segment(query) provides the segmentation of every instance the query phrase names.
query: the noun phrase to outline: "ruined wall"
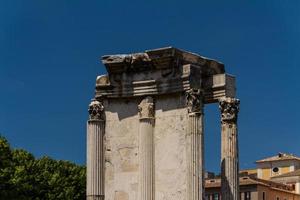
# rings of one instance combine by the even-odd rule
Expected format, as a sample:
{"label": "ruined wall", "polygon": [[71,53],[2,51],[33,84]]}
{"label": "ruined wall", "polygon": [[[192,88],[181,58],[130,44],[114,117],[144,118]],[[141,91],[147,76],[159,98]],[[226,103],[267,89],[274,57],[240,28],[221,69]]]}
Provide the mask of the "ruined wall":
{"label": "ruined wall", "polygon": [[174,199],[179,200],[186,200],[186,168],[186,147],[187,109],[183,107],[185,104],[184,96],[175,95],[171,95],[168,97],[160,97],[156,104],[156,119],[154,136],[155,144],[155,182],[156,200]]}
{"label": "ruined wall", "polygon": [[[105,163],[105,192],[106,200],[138,200],[138,183],[139,153],[138,149],[139,125],[138,108],[141,98],[131,98],[130,100],[122,99],[112,99],[105,101],[106,124],[105,145],[106,146],[105,155],[106,160]],[[156,200],[172,199],[181,200],[185,200],[186,182],[186,154],[185,145],[187,113],[185,106],[185,95],[176,94],[178,95],[159,96],[155,97],[155,119],[154,134],[155,168],[154,166],[155,176],[154,180],[155,196]]]}
{"label": "ruined wall", "polygon": [[224,65],[217,61],[192,53],[171,47],[150,50],[140,53],[108,55],[102,57],[102,62],[105,66],[108,74],[97,77],[95,96],[89,107],[89,115],[87,137],[88,142],[87,149],[87,200],[196,200],[203,199],[204,191],[204,179],[203,110],[204,104],[219,102],[220,98],[235,97],[235,78],[225,73]]}

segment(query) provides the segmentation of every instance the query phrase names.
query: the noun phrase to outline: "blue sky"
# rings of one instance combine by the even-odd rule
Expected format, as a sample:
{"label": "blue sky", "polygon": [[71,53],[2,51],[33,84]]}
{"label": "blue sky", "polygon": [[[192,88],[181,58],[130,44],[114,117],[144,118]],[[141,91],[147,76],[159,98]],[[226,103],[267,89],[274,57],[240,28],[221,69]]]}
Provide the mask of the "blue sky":
{"label": "blue sky", "polygon": [[[254,166],[254,161],[281,151],[300,155],[300,133],[299,129],[300,109],[300,85],[298,81],[299,74],[300,28],[299,1],[281,1],[277,0],[263,1],[177,1],[173,0],[157,1],[103,1],[92,0],[88,1],[34,0],[0,0],[0,132],[8,138],[13,147],[27,149],[37,156],[48,155],[56,159],[65,159],[81,164],[85,163],[87,106],[93,96],[96,76],[106,72],[99,58],[105,54],[138,52],[159,47],[172,46],[195,52],[207,57],[213,58],[225,63],[227,72],[237,76],[238,97],[242,101],[239,122],[240,168],[249,168]],[[220,158],[220,118],[217,104],[205,107],[206,166],[209,171],[218,171]]]}

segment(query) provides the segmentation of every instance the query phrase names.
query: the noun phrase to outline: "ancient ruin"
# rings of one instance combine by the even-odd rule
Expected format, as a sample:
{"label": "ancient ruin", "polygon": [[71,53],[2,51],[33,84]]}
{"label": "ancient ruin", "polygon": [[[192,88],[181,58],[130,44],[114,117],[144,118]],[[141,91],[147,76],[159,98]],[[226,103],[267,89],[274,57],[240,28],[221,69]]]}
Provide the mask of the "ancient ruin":
{"label": "ancient ruin", "polygon": [[103,56],[102,61],[108,73],[97,77],[96,84],[96,94],[89,107],[90,116],[87,125],[87,200],[204,200],[204,152],[203,109],[205,104],[219,103],[221,114],[222,154],[221,152],[222,192],[223,200],[239,200],[237,117],[240,102],[235,98],[235,78],[225,73],[224,64],[189,52],[170,47],[159,49],[149,50],[142,53]]}

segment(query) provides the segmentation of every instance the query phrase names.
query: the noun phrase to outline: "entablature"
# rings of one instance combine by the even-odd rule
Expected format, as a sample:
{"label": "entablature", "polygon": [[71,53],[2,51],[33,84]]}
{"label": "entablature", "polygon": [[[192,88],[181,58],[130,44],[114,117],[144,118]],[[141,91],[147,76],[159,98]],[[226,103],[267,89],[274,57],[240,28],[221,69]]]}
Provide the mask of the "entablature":
{"label": "entablature", "polygon": [[128,98],[137,96],[152,95],[159,95],[183,92],[192,89],[203,89],[204,93],[204,99],[205,103],[212,103],[217,102],[219,98],[226,97],[235,97],[235,79],[232,75],[225,74],[225,70],[223,64],[214,60],[203,57],[196,54],[180,50],[172,47],[164,48],[146,51],[143,53],[128,54],[103,56],[102,61],[106,67],[108,74],[97,77],[96,84],[96,98]]}

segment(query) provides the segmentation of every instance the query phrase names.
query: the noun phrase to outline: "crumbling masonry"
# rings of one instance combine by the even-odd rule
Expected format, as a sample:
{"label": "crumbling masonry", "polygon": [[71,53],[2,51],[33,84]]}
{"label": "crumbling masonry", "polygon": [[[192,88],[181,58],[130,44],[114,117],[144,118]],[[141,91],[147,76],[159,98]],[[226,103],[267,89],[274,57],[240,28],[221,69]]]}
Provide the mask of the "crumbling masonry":
{"label": "crumbling masonry", "polygon": [[146,51],[142,53],[103,56],[102,61],[109,74],[98,76],[96,82],[96,94],[89,107],[89,119],[87,125],[87,200],[204,200],[204,126],[203,122],[204,114],[203,109],[205,104],[219,103],[221,114],[221,134],[222,142],[221,163],[222,185],[222,200],[239,200],[237,115],[239,110],[239,102],[235,97],[235,78],[225,73],[224,64],[192,53],[170,47]]}

